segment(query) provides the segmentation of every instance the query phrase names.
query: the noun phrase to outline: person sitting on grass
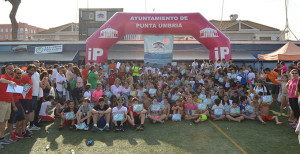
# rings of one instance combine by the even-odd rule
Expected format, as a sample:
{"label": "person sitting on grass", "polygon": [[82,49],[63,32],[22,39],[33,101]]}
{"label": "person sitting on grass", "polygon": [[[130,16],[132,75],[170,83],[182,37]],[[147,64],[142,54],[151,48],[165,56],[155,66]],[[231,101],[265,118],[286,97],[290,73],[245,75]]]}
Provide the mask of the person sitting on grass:
{"label": "person sitting on grass", "polygon": [[246,96],[242,96],[240,99],[241,103],[240,106],[242,109],[242,117],[243,115],[244,119],[255,120],[256,116],[255,111],[255,107],[254,103],[256,102],[251,101],[251,104],[246,103],[248,102],[248,101]]}
{"label": "person sitting on grass", "polygon": [[77,121],[77,125],[80,126],[85,120],[86,122],[86,128],[84,128],[84,130],[88,130],[89,129],[90,119],[92,115],[92,107],[88,104],[90,104],[90,100],[88,98],[84,98],[84,100],[79,101],[79,104],[83,104],[79,107],[77,114],[76,115]]}
{"label": "person sitting on grass", "polygon": [[283,123],[284,122],[280,122],[278,118],[278,116],[270,116],[269,113],[270,106],[272,105],[272,101],[269,103],[263,103],[262,99],[263,93],[261,92],[259,92],[259,95],[261,100],[260,104],[260,108],[261,112],[260,115],[263,121],[262,120],[262,124],[266,124],[266,121],[270,121],[275,120],[276,124],[278,125],[282,125]]}
{"label": "person sitting on grass", "polygon": [[183,110],[182,99],[177,99],[176,101],[176,105],[175,103],[172,108],[173,114],[178,114],[183,115]]}
{"label": "person sitting on grass", "polygon": [[61,117],[61,113],[66,107],[67,109],[67,106],[65,98],[60,98],[62,99],[59,99],[55,109],[54,112],[55,118],[57,118]]}
{"label": "person sitting on grass", "polygon": [[[115,131],[120,131],[124,132],[125,131],[123,127],[124,126],[126,121],[127,121],[127,108],[123,106],[124,99],[121,97],[120,96],[117,100],[117,106],[112,109],[112,116],[113,114],[112,122],[114,123],[115,127]],[[123,113],[123,117],[119,118],[114,118],[118,115],[120,115],[121,116]]]}
{"label": "person sitting on grass", "polygon": [[106,126],[103,128],[107,131],[109,131],[109,126],[111,114],[111,109],[107,103],[106,105],[104,98],[102,97],[100,97],[98,101],[99,103],[98,105],[94,106],[94,108],[92,110],[93,120],[93,124],[92,131],[94,132],[98,130],[98,123],[104,123],[102,124]]}
{"label": "person sitting on grass", "polygon": [[129,112],[128,121],[132,126],[133,124],[133,128],[138,131],[139,130],[144,130],[144,127],[145,115],[147,112],[148,111],[143,108],[142,111],[133,111],[133,107],[135,104],[139,104],[139,102],[137,98],[133,98],[132,102],[133,102],[132,106],[130,106],[128,110]]}
{"label": "person sitting on grass", "polygon": [[197,109],[197,105],[193,103],[192,97],[190,97],[192,96],[188,97],[187,102],[185,105],[185,120],[193,120],[191,119],[196,118],[196,116],[192,116],[196,114]]}
{"label": "person sitting on grass", "polygon": [[221,100],[217,98],[214,102],[215,104],[212,108],[211,116],[214,121],[223,120],[225,118],[225,114],[223,105],[221,104]]}
{"label": "person sitting on grass", "polygon": [[166,116],[164,120],[167,121],[168,119],[172,117],[172,115],[170,113],[170,103],[169,105],[168,100],[166,96],[163,100],[163,104],[161,104],[161,107],[163,111],[163,115],[164,113]]}
{"label": "person sitting on grass", "polygon": [[49,109],[52,105],[54,102],[54,97],[52,95],[48,95],[45,100],[47,100],[41,104],[40,112],[39,113],[39,117],[40,119],[53,122],[55,119],[55,118],[49,115],[48,114]]}
{"label": "person sitting on grass", "polygon": [[263,100],[259,99],[259,95],[254,95],[250,105],[254,107],[254,113],[255,115],[262,124],[265,124],[265,122],[264,122],[259,114],[260,108],[260,102],[258,102]]}
{"label": "person sitting on grass", "polygon": [[161,108],[159,103],[158,105],[158,102],[156,98],[154,97],[152,101],[152,103],[148,108],[148,117],[150,122],[156,123],[156,121],[157,121],[162,124],[164,124],[164,120],[162,120],[166,118],[166,117],[165,113],[164,115],[162,110]]}
{"label": "person sitting on grass", "polygon": [[230,121],[232,120],[237,122],[241,122],[244,118],[244,117],[240,115],[240,107],[238,105],[238,100],[234,99],[232,102],[232,104],[230,108],[229,109],[229,113],[230,114],[226,115],[226,118]]}
{"label": "person sitting on grass", "polygon": [[78,110],[75,106],[75,105],[74,101],[70,101],[67,103],[68,107],[64,109],[61,113],[61,121],[59,129],[60,129],[60,130],[64,128],[64,124],[71,124],[70,129],[74,129],[74,125],[76,120],[76,116],[75,116]]}

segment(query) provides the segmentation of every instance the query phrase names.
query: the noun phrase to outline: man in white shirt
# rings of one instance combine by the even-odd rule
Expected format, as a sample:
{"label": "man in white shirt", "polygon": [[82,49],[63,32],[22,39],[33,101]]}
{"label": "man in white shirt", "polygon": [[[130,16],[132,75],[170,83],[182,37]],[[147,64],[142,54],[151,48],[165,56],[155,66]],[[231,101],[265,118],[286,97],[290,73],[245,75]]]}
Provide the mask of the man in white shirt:
{"label": "man in white shirt", "polygon": [[65,76],[63,70],[64,72],[64,67],[62,67],[59,69],[59,73],[56,77],[56,85],[57,83],[56,90],[57,90],[59,99],[62,98],[63,98],[64,94],[64,90],[63,85],[65,84],[66,80]]}
{"label": "man in white shirt", "polygon": [[31,77],[33,84],[32,91],[33,89],[32,98],[32,106],[34,118],[34,121],[31,121],[30,124],[30,130],[40,130],[40,128],[36,126],[40,125],[38,123],[38,105],[40,85],[40,76],[38,72],[36,71],[38,70],[40,66],[40,62],[37,60],[36,60],[32,62],[36,67],[36,69],[34,73]]}
{"label": "man in white shirt", "polygon": [[148,61],[146,65],[147,65],[145,68],[145,72],[148,73],[148,70],[152,70],[152,69],[149,62]]}
{"label": "man in white shirt", "polygon": [[198,64],[197,59],[194,59],[194,62],[192,64],[193,69],[197,69],[198,68]]}

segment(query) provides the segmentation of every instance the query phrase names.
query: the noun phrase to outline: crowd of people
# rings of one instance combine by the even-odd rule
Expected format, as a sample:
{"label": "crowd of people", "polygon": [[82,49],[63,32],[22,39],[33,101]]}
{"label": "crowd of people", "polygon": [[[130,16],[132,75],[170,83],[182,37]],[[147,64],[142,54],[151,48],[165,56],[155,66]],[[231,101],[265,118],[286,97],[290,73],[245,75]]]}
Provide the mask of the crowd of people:
{"label": "crowd of people", "polygon": [[[47,65],[36,60],[32,64],[21,66],[7,64],[2,67],[0,81],[0,149],[5,144],[9,144],[23,138],[31,138],[33,135],[32,131],[41,129],[41,121],[54,121],[60,119],[60,131],[68,124],[70,129],[74,129],[98,131],[108,131],[112,129],[123,132],[125,123],[130,125],[137,131],[145,129],[145,120],[148,119],[152,123],[164,124],[168,121],[174,121],[189,120],[196,124],[203,122],[210,117],[213,121],[224,120],[240,122],[244,120],[256,120],[263,124],[269,121],[275,121],[276,124],[281,125],[278,116],[269,115],[270,107],[275,103],[280,103],[280,116],[286,116],[292,127],[299,133],[299,109],[298,98],[300,90],[299,75],[300,63],[295,62],[290,66],[286,66],[284,62],[277,63],[274,69],[267,68],[257,72],[250,66],[239,67],[231,60],[227,62],[223,59],[218,61],[206,60],[199,62],[196,58],[192,64],[174,62],[166,65],[162,68],[157,68],[156,63],[151,67],[149,63],[145,64],[132,61],[117,63],[113,60],[102,65],[92,63],[81,66],[77,66],[71,63],[64,65],[59,64]],[[7,92],[7,86],[23,86],[23,93],[13,93]],[[6,125],[10,135],[9,139],[5,139],[4,134]],[[49,113],[55,104],[54,117]]]}

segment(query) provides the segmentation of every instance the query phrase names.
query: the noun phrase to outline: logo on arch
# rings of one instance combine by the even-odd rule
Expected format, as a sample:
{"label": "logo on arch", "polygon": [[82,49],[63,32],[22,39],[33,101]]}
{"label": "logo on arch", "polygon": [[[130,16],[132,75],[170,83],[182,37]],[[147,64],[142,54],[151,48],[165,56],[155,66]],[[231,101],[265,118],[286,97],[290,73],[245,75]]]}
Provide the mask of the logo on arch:
{"label": "logo on arch", "polygon": [[93,61],[97,61],[97,58],[102,56],[103,54],[103,49],[99,48],[92,48],[94,49],[90,48],[88,50],[88,61],[92,60]]}
{"label": "logo on arch", "polygon": [[218,34],[217,30],[216,30],[212,28],[205,28],[201,30],[200,31],[200,38],[210,38],[219,37]]}
{"label": "logo on arch", "polygon": [[100,31],[100,35],[99,38],[118,38],[118,31],[112,28],[105,28],[107,29],[102,29],[104,30]]}

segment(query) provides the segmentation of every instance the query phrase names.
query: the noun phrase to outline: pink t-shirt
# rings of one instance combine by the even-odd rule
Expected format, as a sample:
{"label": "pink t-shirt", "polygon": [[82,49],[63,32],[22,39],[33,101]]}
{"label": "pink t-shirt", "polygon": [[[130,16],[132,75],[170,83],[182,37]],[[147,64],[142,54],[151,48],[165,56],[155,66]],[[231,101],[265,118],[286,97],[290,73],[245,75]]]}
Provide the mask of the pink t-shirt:
{"label": "pink t-shirt", "polygon": [[191,106],[188,102],[186,105],[185,103],[185,108],[188,109],[192,110],[196,110],[197,106],[198,105],[194,104]]}
{"label": "pink t-shirt", "polygon": [[288,67],[285,65],[283,65],[281,70],[281,74],[283,74],[283,72],[287,72],[288,71]]}
{"label": "pink t-shirt", "polygon": [[103,92],[103,90],[102,90],[99,91],[95,90],[92,95],[92,96],[97,103],[98,101],[98,100],[101,96],[102,98]]}
{"label": "pink t-shirt", "polygon": [[290,80],[289,89],[289,98],[297,98],[299,97],[295,96],[295,92],[297,87],[298,79],[292,79]]}

